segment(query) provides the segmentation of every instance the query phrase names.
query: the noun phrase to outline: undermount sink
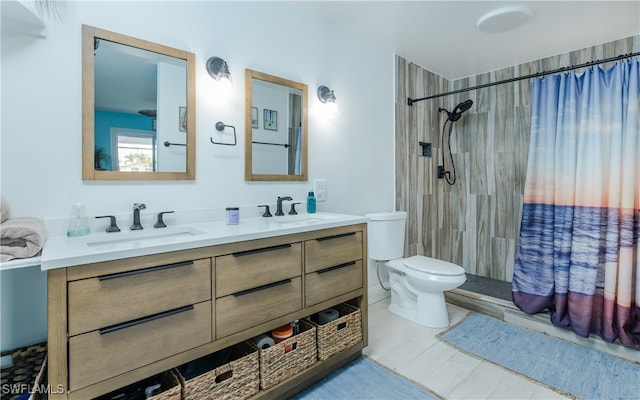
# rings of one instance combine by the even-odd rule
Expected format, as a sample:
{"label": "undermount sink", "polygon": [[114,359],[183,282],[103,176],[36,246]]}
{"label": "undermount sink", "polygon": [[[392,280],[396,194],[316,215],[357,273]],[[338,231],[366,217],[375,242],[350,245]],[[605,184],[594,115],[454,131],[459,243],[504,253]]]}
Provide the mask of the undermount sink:
{"label": "undermount sink", "polygon": [[114,236],[97,238],[93,239],[87,237],[86,245],[91,248],[109,248],[126,245],[128,247],[138,247],[142,245],[151,245],[156,244],[171,243],[181,239],[188,239],[196,235],[205,234],[202,231],[188,227],[183,227],[179,228],[168,228],[156,229],[148,231],[129,231],[110,234]]}

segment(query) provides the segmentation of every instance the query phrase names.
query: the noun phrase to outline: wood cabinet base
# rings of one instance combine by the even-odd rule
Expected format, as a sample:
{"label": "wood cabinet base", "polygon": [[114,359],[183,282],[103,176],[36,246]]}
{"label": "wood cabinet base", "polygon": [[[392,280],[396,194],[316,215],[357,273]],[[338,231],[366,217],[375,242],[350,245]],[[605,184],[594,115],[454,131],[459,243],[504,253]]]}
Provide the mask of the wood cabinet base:
{"label": "wood cabinet base", "polygon": [[362,316],[362,341],[274,386],[255,395],[253,399],[276,399],[289,397],[360,356],[367,343],[367,325],[368,321],[366,287],[367,277],[366,224],[352,225],[255,240],[57,269],[48,271],[48,382],[51,387],[65,387],[63,393],[49,393],[50,400],[84,400],[94,398],[247,340],[278,327],[346,302],[360,308]]}

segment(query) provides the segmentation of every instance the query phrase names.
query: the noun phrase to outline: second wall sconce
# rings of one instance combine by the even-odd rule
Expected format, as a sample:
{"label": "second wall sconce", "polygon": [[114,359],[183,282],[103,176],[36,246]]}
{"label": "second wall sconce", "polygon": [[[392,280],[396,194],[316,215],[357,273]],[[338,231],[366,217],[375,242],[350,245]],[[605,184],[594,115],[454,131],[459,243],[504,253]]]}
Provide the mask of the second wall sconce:
{"label": "second wall sconce", "polygon": [[206,65],[207,71],[212,78],[217,81],[221,81],[225,80],[232,84],[232,79],[227,62],[221,58],[217,57],[212,57],[208,59]]}
{"label": "second wall sconce", "polygon": [[335,114],[339,113],[338,107],[336,101],[336,97],[333,90],[330,89],[326,86],[322,85],[318,87],[317,92],[318,99],[323,103],[328,105]]}
{"label": "second wall sconce", "polygon": [[323,85],[319,86],[317,91],[317,95],[319,99],[322,103],[335,103],[336,99],[335,95],[333,90],[331,90],[326,86]]}

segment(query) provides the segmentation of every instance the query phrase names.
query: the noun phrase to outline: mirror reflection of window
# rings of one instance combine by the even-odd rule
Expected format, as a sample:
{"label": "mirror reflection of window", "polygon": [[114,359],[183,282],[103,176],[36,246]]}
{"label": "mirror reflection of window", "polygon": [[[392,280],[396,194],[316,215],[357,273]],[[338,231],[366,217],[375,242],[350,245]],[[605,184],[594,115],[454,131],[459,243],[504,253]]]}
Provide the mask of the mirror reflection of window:
{"label": "mirror reflection of window", "polygon": [[112,130],[112,154],[116,156],[112,158],[113,165],[116,166],[118,171],[134,172],[152,172],[157,170],[156,165],[156,156],[155,152],[156,136],[155,132],[149,131],[139,131],[119,129]]}

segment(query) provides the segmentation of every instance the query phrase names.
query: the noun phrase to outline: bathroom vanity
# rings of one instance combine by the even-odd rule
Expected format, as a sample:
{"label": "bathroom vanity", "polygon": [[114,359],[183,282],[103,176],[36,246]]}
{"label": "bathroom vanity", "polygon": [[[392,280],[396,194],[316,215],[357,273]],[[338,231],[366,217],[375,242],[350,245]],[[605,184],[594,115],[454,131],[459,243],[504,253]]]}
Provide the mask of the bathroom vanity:
{"label": "bathroom vanity", "polygon": [[362,311],[362,341],[268,390],[259,392],[254,398],[283,398],[300,390],[359,356],[367,343],[367,306],[366,291],[367,241],[366,220],[360,217],[331,214],[303,216],[248,220],[234,226],[227,226],[221,221],[175,228],[162,235],[152,230],[137,237],[126,231],[121,236],[93,234],[85,238],[52,238],[43,256],[42,268],[48,270],[48,376],[50,388],[65,387],[64,393],[51,393],[50,399],[86,399],[98,396],[251,338],[275,328],[345,302],[352,304]]}

